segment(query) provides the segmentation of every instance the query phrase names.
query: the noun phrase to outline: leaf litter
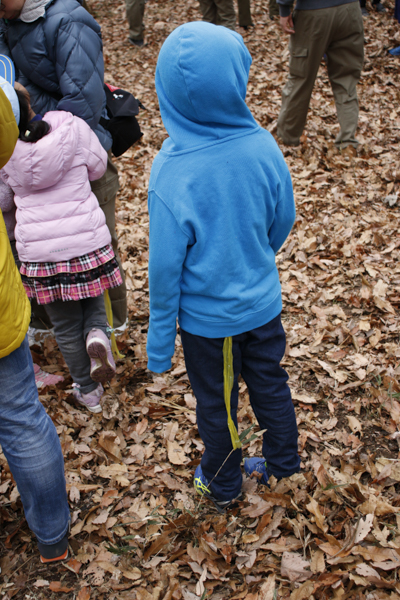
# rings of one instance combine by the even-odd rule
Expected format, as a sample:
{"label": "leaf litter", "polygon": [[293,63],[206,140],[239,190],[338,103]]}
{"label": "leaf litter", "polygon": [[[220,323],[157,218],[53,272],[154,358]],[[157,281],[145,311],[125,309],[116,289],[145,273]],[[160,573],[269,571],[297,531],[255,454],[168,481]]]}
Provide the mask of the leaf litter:
{"label": "leaf litter", "polygon": [[[26,525],[19,496],[4,457],[0,454],[1,574],[1,600],[50,598],[166,600],[227,599],[237,600],[316,599],[394,600],[400,597],[400,466],[399,305],[400,301],[399,166],[399,62],[386,51],[400,42],[398,24],[392,19],[392,7],[383,15],[370,12],[365,25],[365,63],[360,85],[359,152],[336,151],[333,142],[338,129],[326,68],[322,63],[311,100],[306,128],[298,148],[282,148],[293,178],[298,217],[289,238],[277,258],[282,284],[287,345],[284,364],[289,374],[298,423],[302,472],[279,482],[272,478],[270,489],[259,486],[256,479],[244,477],[244,498],[234,510],[221,516],[194,492],[192,478],[204,447],[196,428],[195,401],[186,374],[179,337],[171,372],[154,377],[146,371],[146,335],[148,323],[148,220],[146,200],[151,163],[166,135],[162,126],[154,86],[154,74],[158,51],[165,37],[179,24],[201,18],[196,0],[148,0],[145,11],[146,45],[140,50],[128,44],[124,0],[89,0],[90,9],[102,26],[107,81],[133,92],[147,108],[139,116],[144,136],[141,143],[117,160],[122,184],[116,214],[122,260],[126,272],[130,321],[128,330],[117,340],[124,357],[106,391],[103,416],[86,413],[73,403],[70,375],[52,337],[32,347],[34,362],[45,371],[65,380],[40,390],[40,398],[57,427],[63,449],[71,515],[70,561],[60,566],[40,565],[34,538]],[[257,0],[252,5],[254,28],[241,32],[253,58],[247,101],[259,123],[274,132],[288,61],[287,38],[280,33],[277,21],[269,21],[267,4]],[[255,425],[244,382],[240,382],[239,432],[246,435],[245,453],[260,456],[261,443]]]}

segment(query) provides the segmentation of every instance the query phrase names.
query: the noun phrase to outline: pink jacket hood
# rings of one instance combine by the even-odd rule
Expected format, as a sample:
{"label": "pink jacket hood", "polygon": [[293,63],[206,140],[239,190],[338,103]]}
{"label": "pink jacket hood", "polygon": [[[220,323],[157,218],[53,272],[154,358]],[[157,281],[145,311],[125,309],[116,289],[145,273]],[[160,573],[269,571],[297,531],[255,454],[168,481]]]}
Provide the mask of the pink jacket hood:
{"label": "pink jacket hood", "polygon": [[75,258],[111,243],[111,237],[105,222],[105,217],[90,187],[90,181],[98,179],[105,173],[107,162],[107,154],[101,145],[96,135],[84,121],[68,112],[60,111],[47,112],[43,118],[51,127],[50,132],[36,143],[29,143],[18,140],[13,155],[3,170],[6,175],[2,177],[11,187],[15,194],[15,203],[17,207],[15,236],[20,260],[27,262],[53,262]]}

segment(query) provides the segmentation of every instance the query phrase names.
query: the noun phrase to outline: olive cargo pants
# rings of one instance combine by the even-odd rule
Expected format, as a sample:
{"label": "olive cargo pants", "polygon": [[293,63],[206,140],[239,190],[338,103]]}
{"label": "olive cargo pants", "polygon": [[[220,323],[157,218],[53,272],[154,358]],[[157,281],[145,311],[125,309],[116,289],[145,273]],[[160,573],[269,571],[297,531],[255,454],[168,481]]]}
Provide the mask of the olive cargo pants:
{"label": "olive cargo pants", "polygon": [[209,22],[217,25],[221,25],[234,30],[236,29],[236,15],[233,0],[199,0],[200,9],[203,17],[203,21]]}
{"label": "olive cargo pants", "polygon": [[111,151],[108,154],[108,160],[106,173],[98,180],[91,182],[91,188],[97,199],[106,217],[106,223],[111,235],[113,248],[116,260],[117,260],[124,283],[117,287],[109,290],[109,295],[111,302],[113,314],[113,324],[114,328],[124,325],[127,317],[127,304],[125,280],[121,261],[118,250],[118,241],[115,226],[115,209],[116,195],[119,188],[118,171],[111,159]]}
{"label": "olive cargo pants", "polygon": [[139,40],[143,39],[143,19],[145,7],[145,0],[126,0],[126,14],[129,26],[129,38],[135,40]]}
{"label": "olive cargo pants", "polygon": [[250,0],[238,0],[237,5],[238,3],[238,18],[239,26],[244,27],[252,26],[253,24],[251,14]]}
{"label": "olive cargo pants", "polygon": [[326,53],[328,74],[335,102],[340,131],[335,141],[336,146],[345,147],[349,145],[357,146],[355,135],[358,119],[358,103],[356,87],[359,80],[363,63],[363,47],[364,41],[362,16],[359,1],[323,9],[294,11],[293,16],[295,34],[290,35],[289,48],[290,55],[289,64],[289,76],[282,93],[282,104],[277,125],[277,134],[286,145],[298,145],[306,122],[308,108],[314,84],[322,58]]}

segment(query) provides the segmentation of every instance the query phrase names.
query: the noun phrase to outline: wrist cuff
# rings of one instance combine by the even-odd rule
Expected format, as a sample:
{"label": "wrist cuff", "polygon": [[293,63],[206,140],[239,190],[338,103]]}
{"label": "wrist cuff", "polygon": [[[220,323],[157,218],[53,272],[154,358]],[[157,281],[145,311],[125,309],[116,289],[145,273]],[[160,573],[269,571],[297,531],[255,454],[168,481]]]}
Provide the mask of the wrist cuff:
{"label": "wrist cuff", "polygon": [[291,13],[291,7],[286,5],[278,4],[279,8],[279,13],[281,17],[288,17]]}

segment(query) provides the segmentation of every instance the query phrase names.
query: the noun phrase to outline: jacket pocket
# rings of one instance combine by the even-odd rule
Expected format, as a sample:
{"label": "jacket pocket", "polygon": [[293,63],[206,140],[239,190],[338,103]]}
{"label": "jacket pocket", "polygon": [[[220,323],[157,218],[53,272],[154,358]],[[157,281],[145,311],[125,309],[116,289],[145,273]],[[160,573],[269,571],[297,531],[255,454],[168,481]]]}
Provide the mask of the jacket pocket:
{"label": "jacket pocket", "polygon": [[307,66],[308,60],[308,48],[295,48],[290,51],[289,70],[290,74],[296,76],[301,77],[305,77],[306,73]]}

